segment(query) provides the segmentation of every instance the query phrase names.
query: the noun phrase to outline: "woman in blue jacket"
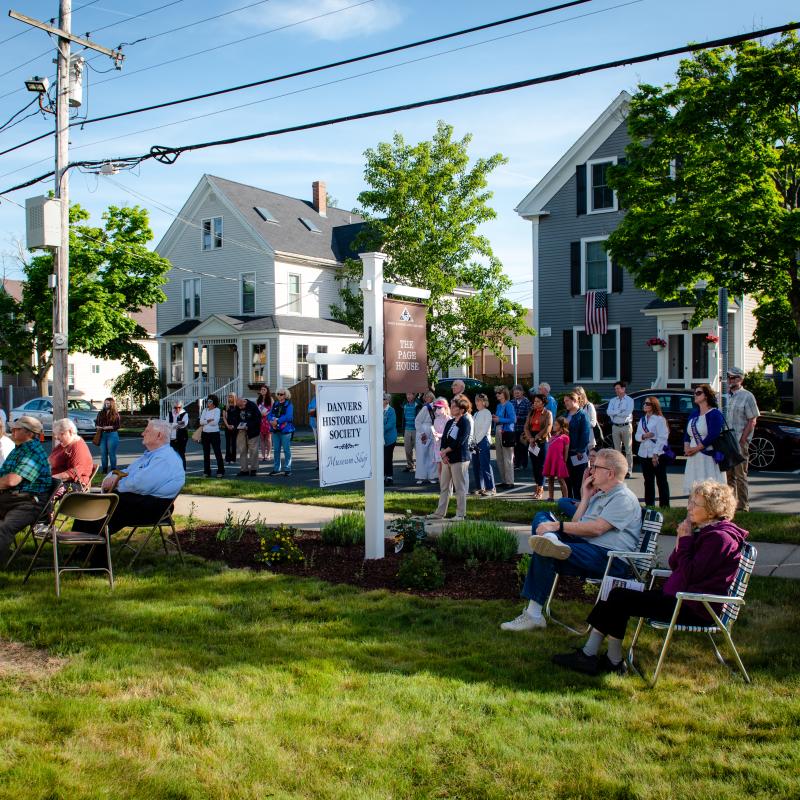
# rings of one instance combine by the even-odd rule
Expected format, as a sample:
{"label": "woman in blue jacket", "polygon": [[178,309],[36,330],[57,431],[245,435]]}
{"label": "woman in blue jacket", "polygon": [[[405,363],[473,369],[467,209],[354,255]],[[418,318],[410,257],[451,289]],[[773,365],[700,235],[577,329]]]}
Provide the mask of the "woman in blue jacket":
{"label": "woman in blue jacket", "polygon": [[385,485],[389,485],[393,484],[393,453],[396,443],[398,433],[396,413],[391,404],[392,397],[390,393],[384,393],[383,398],[384,413],[383,418],[384,450],[384,481]]}
{"label": "woman in blue jacket", "polygon": [[[270,475],[277,475],[282,473],[287,477],[291,475],[292,458],[291,443],[295,428],[293,422],[293,406],[291,402],[291,395],[288,389],[280,388],[276,393],[276,399],[267,415],[273,438],[274,467]],[[281,469],[281,457],[283,453],[283,469]]]}
{"label": "woman in blue jacket", "polygon": [[567,465],[569,476],[570,493],[572,498],[580,500],[581,487],[584,473],[588,465],[588,453],[591,436],[591,430],[588,418],[581,408],[578,393],[573,391],[566,394],[564,398],[564,404],[567,411],[567,418],[569,422],[569,436],[570,440]]}
{"label": "woman in blue jacket", "polygon": [[694,390],[695,409],[690,414],[684,437],[684,453],[687,457],[684,478],[684,490],[690,494],[693,484],[709,479],[721,483],[726,483],[726,479],[720,471],[713,443],[717,440],[724,427],[724,417],[717,407],[717,399],[714,390],[707,384],[702,384]]}
{"label": "woman in blue jacket", "polygon": [[497,484],[497,489],[509,489],[514,487],[514,471],[513,456],[515,444],[514,429],[516,421],[516,411],[510,400],[509,388],[505,386],[496,386],[495,391],[498,404],[495,413],[492,418],[496,425],[495,441],[496,459],[501,482]]}

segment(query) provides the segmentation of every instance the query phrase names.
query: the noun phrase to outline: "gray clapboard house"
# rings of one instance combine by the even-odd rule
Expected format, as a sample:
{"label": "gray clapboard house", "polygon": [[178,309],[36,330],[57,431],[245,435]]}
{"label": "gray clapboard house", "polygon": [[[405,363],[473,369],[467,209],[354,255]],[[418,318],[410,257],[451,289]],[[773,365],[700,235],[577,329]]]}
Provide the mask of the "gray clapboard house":
{"label": "gray clapboard house", "polygon": [[[626,380],[632,389],[659,388],[688,388],[703,382],[719,386],[720,347],[706,340],[707,335],[718,335],[718,320],[706,319],[697,328],[689,329],[687,323],[695,309],[659,300],[653,293],[636,288],[630,275],[612,261],[603,244],[624,216],[615,193],[606,185],[606,169],[622,160],[628,140],[626,120],[630,94],[622,91],[597,119],[521,202],[515,211],[532,225],[533,287],[534,362],[537,381],[548,381],[556,393],[578,383],[604,397],[612,397],[614,381]],[[747,345],[754,329],[753,300],[741,297],[729,305],[729,361],[748,370],[760,364],[760,353]],[[585,333],[586,291],[607,291],[608,332],[602,335]],[[663,339],[663,349],[645,344],[652,338]]]}
{"label": "gray clapboard house", "polygon": [[211,393],[248,393],[263,382],[272,387],[290,385],[306,377],[345,378],[350,367],[313,367],[306,361],[309,352],[340,353],[360,336],[331,318],[330,306],[338,300],[339,282],[335,273],[346,257],[356,257],[351,245],[363,221],[348,211],[327,207],[325,183],[313,182],[311,200],[300,199],[204,174],[156,248],[172,265],[164,290],[168,299],[157,307],[160,370],[172,394],[162,400],[162,411],[178,398],[188,404]]}

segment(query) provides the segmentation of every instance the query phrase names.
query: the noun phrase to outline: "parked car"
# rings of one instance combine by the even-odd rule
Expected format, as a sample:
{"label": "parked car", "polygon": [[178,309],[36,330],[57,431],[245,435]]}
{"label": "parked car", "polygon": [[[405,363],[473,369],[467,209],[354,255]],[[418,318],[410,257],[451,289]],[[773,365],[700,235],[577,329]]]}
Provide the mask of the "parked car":
{"label": "parked car", "polygon": [[441,379],[434,385],[434,391],[437,396],[443,395],[452,396],[452,385],[454,381],[459,380],[463,381],[465,385],[465,391],[476,390],[481,389],[485,385],[478,379],[463,377],[465,378],[451,378]]}
{"label": "parked car", "polygon": [[[800,467],[800,416],[768,412],[762,412],[758,419],[749,453],[750,467],[754,469],[768,469],[782,466],[794,469]],[[683,454],[683,439],[690,413],[694,406],[692,390],[658,390],[631,391],[630,395],[634,402],[634,430],[643,412],[642,405],[645,397],[654,396],[658,399],[669,427],[669,444],[676,454]],[[611,423],[607,413],[607,402],[597,406],[598,422],[607,440],[611,441]],[[634,442],[634,451],[638,450],[638,443]]]}
{"label": "parked car", "polygon": [[[52,397],[39,397],[31,400],[11,410],[9,420],[14,421],[21,416],[26,415],[37,418],[42,424],[46,435],[52,435],[53,411]],[[79,434],[83,436],[94,435],[97,412],[89,401],[71,397],[68,401],[68,416],[76,426]]]}

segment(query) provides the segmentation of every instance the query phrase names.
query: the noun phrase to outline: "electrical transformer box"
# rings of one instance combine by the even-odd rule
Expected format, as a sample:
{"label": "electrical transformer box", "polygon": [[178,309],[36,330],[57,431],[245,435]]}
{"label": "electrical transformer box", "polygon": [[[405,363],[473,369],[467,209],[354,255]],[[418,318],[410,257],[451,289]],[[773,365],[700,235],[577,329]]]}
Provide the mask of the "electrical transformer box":
{"label": "electrical transformer box", "polygon": [[26,199],[26,245],[28,249],[54,248],[60,246],[60,200],[45,196],[39,196]]}

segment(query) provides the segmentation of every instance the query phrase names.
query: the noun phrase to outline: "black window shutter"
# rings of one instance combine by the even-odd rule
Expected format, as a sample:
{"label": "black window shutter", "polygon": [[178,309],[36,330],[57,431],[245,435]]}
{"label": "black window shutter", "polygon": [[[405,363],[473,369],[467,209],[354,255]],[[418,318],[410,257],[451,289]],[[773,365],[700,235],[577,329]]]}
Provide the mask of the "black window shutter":
{"label": "black window shutter", "polygon": [[586,164],[576,165],[576,182],[577,204],[577,215],[585,215],[587,212],[587,173]]}
{"label": "black window shutter", "polygon": [[574,241],[570,243],[570,274],[571,296],[581,295],[581,241]]}
{"label": "black window shutter", "polygon": [[571,329],[565,329],[563,332],[563,380],[567,386],[573,382],[573,333]]}
{"label": "black window shutter", "polygon": [[623,268],[614,261],[612,260],[611,270],[612,272],[612,287],[611,289],[612,293],[621,293],[623,290]]}
{"label": "black window shutter", "polygon": [[620,327],[620,380],[630,383],[632,379],[632,327]]}

